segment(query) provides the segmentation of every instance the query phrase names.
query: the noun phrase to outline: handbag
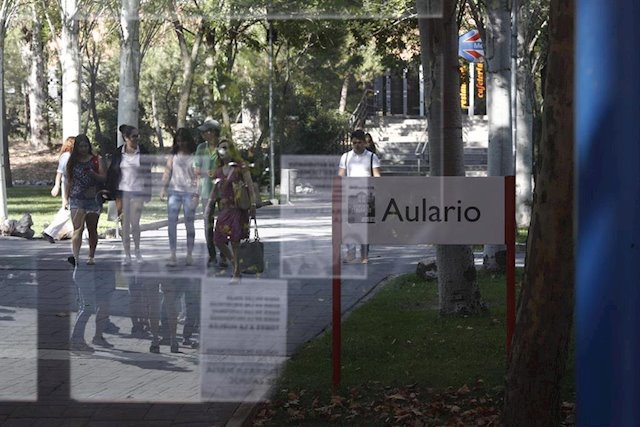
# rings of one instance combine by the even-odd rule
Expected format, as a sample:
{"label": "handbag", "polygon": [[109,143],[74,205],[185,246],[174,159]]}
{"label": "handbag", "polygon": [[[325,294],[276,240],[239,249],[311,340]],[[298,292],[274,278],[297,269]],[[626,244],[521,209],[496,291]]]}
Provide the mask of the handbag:
{"label": "handbag", "polygon": [[238,249],[238,259],[240,271],[243,273],[255,274],[264,272],[264,246],[259,237],[257,223],[255,218],[253,218],[254,228],[254,237],[252,241],[250,238],[241,242]]}

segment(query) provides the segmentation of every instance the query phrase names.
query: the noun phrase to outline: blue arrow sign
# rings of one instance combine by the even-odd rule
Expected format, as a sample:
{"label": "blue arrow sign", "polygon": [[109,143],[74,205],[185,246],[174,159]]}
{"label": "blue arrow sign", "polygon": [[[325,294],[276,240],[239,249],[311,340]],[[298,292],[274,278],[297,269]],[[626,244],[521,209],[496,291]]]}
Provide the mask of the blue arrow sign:
{"label": "blue arrow sign", "polygon": [[474,29],[459,37],[459,48],[458,52],[461,57],[470,62],[484,62],[484,49],[482,39],[481,41],[479,30]]}

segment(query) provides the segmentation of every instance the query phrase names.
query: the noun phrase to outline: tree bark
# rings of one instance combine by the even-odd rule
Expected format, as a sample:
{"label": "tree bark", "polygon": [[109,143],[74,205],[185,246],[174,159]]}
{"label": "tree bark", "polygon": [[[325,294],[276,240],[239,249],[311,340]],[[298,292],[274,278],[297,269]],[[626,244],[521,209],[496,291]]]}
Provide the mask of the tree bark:
{"label": "tree bark", "polygon": [[554,426],[560,424],[560,381],[564,373],[572,324],[574,300],[574,237],[573,233],[574,191],[574,160],[573,156],[574,140],[574,23],[575,1],[551,0],[550,47],[548,60],[542,135],[537,166],[537,178],[523,285],[519,301],[516,327],[508,363],[504,413],[505,426],[530,425],[533,419],[537,426]]}
{"label": "tree bark", "polygon": [[[492,0],[487,2],[486,11],[486,30],[485,55],[487,82],[487,94],[488,136],[488,176],[505,176],[514,174],[512,136],[511,132],[510,95],[510,21],[510,0]],[[503,270],[504,266],[499,265],[496,258],[497,252],[505,250],[504,245],[492,245],[485,245],[483,257],[485,268],[493,271],[498,270]]]}
{"label": "tree bark", "polygon": [[65,0],[60,2],[61,8],[62,27],[61,38],[61,51],[60,58],[62,70],[62,142],[69,136],[74,136],[80,133],[81,105],[80,95],[81,91],[81,67],[79,47],[79,36],[78,21],[77,17],[78,9],[76,0]]}
{"label": "tree bark", "polygon": [[533,140],[534,92],[533,73],[526,34],[528,32],[526,28],[531,19],[528,9],[528,2],[522,2],[519,11],[518,43],[517,52],[518,61],[517,74],[517,109],[516,124],[517,128],[516,147],[516,223],[522,227],[528,227],[531,220],[531,210],[533,199]]}
{"label": "tree bark", "polygon": [[9,10],[13,5],[13,0],[2,0],[0,11],[0,145],[2,146],[0,152],[1,156],[0,165],[0,219],[8,217],[7,200],[6,187],[12,187],[12,181],[7,134],[6,109],[4,75],[4,52],[6,36],[6,32],[9,16]]}
{"label": "tree bark", "polygon": [[[141,58],[139,32],[139,12],[140,4],[139,0],[122,0],[121,19],[121,32],[120,71],[118,106],[118,126],[125,124],[138,127],[139,115],[139,107],[138,103],[140,66]],[[124,142],[120,133],[118,133],[117,140],[117,147],[121,146]]]}
{"label": "tree bark", "polygon": [[[458,29],[456,19],[456,0],[443,0],[442,5],[442,19],[419,19],[419,26],[421,37],[421,51],[426,80],[428,101],[428,130],[430,157],[430,170],[432,176],[464,176],[462,121],[460,105],[458,61],[457,57],[458,39]],[[440,311],[441,315],[456,314],[478,314],[483,308],[477,283],[473,254],[469,246],[459,245],[437,245],[438,278]],[[423,0],[417,0],[417,10],[427,15],[428,3]]]}
{"label": "tree bark", "polygon": [[47,82],[44,65],[44,52],[40,19],[36,4],[31,4],[32,21],[31,36],[29,42],[30,72],[28,80],[29,119],[31,134],[31,146],[35,149],[41,149],[48,145],[49,141],[48,122],[48,118],[46,100],[46,94]]}

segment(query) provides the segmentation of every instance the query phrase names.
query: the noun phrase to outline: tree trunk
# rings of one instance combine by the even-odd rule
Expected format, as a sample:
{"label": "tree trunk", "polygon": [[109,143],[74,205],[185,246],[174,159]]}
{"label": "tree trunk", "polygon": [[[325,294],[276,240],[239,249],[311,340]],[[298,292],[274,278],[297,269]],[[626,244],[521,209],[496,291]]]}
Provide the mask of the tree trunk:
{"label": "tree trunk", "polygon": [[164,148],[162,131],[157,107],[157,103],[156,99],[155,90],[152,90],[151,97],[152,114],[153,120],[154,128],[159,145],[160,149]]}
{"label": "tree trunk", "polygon": [[6,36],[6,30],[8,22],[8,11],[11,1],[7,0],[3,0],[0,10],[0,142],[1,148],[0,153],[2,157],[0,160],[0,219],[4,218],[8,218],[7,199],[6,187],[12,187],[12,181],[7,134],[6,107],[5,97],[4,70],[4,52]]}
{"label": "tree trunk", "polygon": [[[489,123],[488,176],[505,176],[514,174],[513,159],[513,150],[511,129],[510,96],[510,0],[492,0],[487,2],[486,11],[486,28],[485,57],[487,77],[487,112]],[[498,264],[496,254],[505,250],[505,245],[485,245],[483,257],[485,268],[493,271],[503,270],[504,266]]]}
{"label": "tree trunk", "polygon": [[343,83],[341,89],[339,104],[338,112],[342,114],[346,111],[347,99],[349,83],[350,78],[350,74],[347,73],[343,79]]}
{"label": "tree trunk", "polygon": [[[442,5],[443,19],[420,19],[419,23],[422,43],[423,67],[426,71],[428,102],[428,130],[430,157],[431,176],[464,176],[462,129],[462,121],[460,105],[458,62],[457,56],[458,42],[458,29],[456,21],[456,0],[443,0]],[[462,245],[438,245],[437,250],[438,278],[440,311],[441,315],[456,314],[475,314],[483,310],[476,278],[476,272],[471,247]],[[417,12],[424,11],[426,7],[422,0],[417,0]]]}
{"label": "tree trunk", "polygon": [[531,220],[531,212],[533,193],[533,133],[534,95],[531,64],[525,35],[527,24],[530,20],[528,8],[521,4],[518,21],[520,24],[518,28],[518,46],[517,91],[516,124],[517,128],[516,147],[516,223],[522,227],[528,227]]}
{"label": "tree trunk", "polygon": [[178,39],[180,49],[183,68],[182,78],[182,84],[180,92],[177,115],[177,128],[186,127],[186,119],[188,112],[189,100],[193,84],[193,74],[204,33],[205,27],[205,23],[203,18],[199,18],[197,31],[194,35],[194,40],[190,50],[187,45],[185,34],[185,30],[180,21],[174,9],[173,16],[173,23],[175,32]]}
{"label": "tree trunk", "polygon": [[81,105],[80,92],[81,94],[81,67],[79,47],[79,36],[77,15],[78,11],[76,0],[65,0],[60,2],[62,19],[61,48],[60,58],[62,70],[62,142],[69,136],[74,136],[80,133]]}
{"label": "tree trunk", "polygon": [[41,149],[49,144],[48,120],[46,100],[47,96],[47,80],[44,67],[44,55],[41,26],[36,4],[31,4],[32,20],[32,27],[29,52],[30,60],[30,72],[28,80],[29,92],[29,110],[31,137],[31,146],[35,149]]}
{"label": "tree trunk", "polygon": [[574,296],[574,238],[573,234],[574,190],[573,186],[574,174],[574,103],[574,1],[551,0],[549,43],[550,47],[548,60],[542,135],[537,166],[537,178],[523,285],[519,301],[517,322],[508,363],[504,410],[505,426],[530,425],[533,419],[538,426],[555,426],[560,424],[560,381],[565,370],[573,316]]}
{"label": "tree trunk", "polygon": [[[139,12],[140,4],[139,0],[122,0],[121,17],[121,32],[120,71],[118,105],[118,126],[125,124],[138,127],[139,115],[139,107],[138,103],[139,87],[140,61],[141,61],[139,31]],[[121,146],[124,142],[119,132],[117,138],[118,141],[117,146]]]}

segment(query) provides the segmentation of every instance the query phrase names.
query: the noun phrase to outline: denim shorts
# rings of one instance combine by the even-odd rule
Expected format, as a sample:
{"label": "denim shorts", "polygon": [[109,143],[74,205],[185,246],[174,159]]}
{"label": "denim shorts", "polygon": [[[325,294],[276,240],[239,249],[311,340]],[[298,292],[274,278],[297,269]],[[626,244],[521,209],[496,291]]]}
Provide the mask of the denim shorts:
{"label": "denim shorts", "polygon": [[82,199],[70,198],[69,205],[70,209],[82,209],[86,211],[84,212],[91,213],[95,213],[100,214],[102,210],[102,204],[98,203],[96,199]]}

